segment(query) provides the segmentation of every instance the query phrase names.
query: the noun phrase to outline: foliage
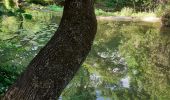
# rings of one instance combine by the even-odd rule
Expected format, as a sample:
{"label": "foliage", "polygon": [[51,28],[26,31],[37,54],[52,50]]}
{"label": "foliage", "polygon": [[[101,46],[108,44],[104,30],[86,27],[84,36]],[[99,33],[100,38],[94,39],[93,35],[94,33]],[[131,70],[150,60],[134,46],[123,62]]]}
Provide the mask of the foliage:
{"label": "foliage", "polygon": [[[170,67],[169,62],[170,54],[169,56],[170,47],[169,30],[162,31],[162,27],[159,31],[159,23],[126,22],[102,21],[98,21],[98,31],[91,51],[85,62],[70,84],[66,88],[61,97],[64,100],[86,100],[105,99],[122,100],[126,99],[133,100],[148,100],[152,99],[165,100],[169,100],[170,88],[170,75],[169,71]],[[56,30],[61,17],[62,16],[57,13],[62,11],[64,9],[55,5],[50,5],[46,7],[41,6],[32,4],[28,8],[23,10],[19,9],[12,10],[8,9],[4,6],[0,6],[0,11],[3,12],[0,17],[0,94],[3,94],[10,85],[15,81],[31,60],[37,53],[47,42]],[[150,5],[149,1],[143,0],[144,1],[138,0],[129,2],[130,7],[126,7],[122,6],[128,3],[124,0],[110,0],[110,2],[118,2],[121,12],[117,12],[111,13],[100,9],[96,10],[96,15],[109,16],[114,16],[118,15],[125,16],[143,16],[150,15],[150,13],[135,13],[134,6],[131,2],[135,2],[135,7],[137,7],[141,2]],[[100,0],[96,0],[96,2],[102,2],[106,3],[107,1]]]}
{"label": "foliage", "polygon": [[[95,1],[96,5],[96,11],[95,9],[96,15],[101,16],[137,16],[141,17],[146,16],[151,16],[155,13],[159,16],[160,16],[164,13],[164,9],[169,9],[169,3],[159,3],[159,1],[155,0],[97,0]],[[63,7],[56,5],[56,2],[60,2],[64,0],[58,0],[54,2],[53,0],[25,0],[27,1],[23,3],[23,8],[30,9],[34,9],[47,11],[48,10],[52,11],[59,12],[60,15],[62,15]],[[15,15],[16,13],[15,11],[17,10],[16,5],[12,0],[5,0],[5,3],[0,5],[2,5],[0,9],[0,14],[5,13],[11,15]],[[25,17],[29,19],[32,17],[30,15],[28,18],[27,13]],[[39,6],[35,5],[36,4],[40,4]],[[47,6],[42,6],[42,5],[46,5]],[[34,3],[34,4],[30,4],[30,3]],[[4,10],[7,9],[7,11]]]}
{"label": "foliage", "polygon": [[101,9],[97,9],[95,10],[95,14],[98,16],[124,16],[139,17],[145,17],[149,16],[154,17],[156,16],[154,12],[148,12],[150,13],[146,12],[134,12],[134,10],[130,8],[124,8],[119,12],[107,12]]}
{"label": "foliage", "polygon": [[157,6],[166,4],[166,0],[159,1],[157,0],[97,0],[96,3],[100,3],[101,2],[105,3],[106,6],[113,9],[115,11],[120,11],[122,8],[127,7],[132,8],[136,11],[152,11],[156,10],[156,8]]}

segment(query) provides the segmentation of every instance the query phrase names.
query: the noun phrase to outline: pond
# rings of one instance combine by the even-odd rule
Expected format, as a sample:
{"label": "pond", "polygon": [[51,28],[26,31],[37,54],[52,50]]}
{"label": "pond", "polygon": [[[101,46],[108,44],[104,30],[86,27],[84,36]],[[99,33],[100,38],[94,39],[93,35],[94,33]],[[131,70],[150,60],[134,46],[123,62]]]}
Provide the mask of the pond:
{"label": "pond", "polygon": [[[79,70],[74,78],[69,84],[63,92],[59,99],[60,100],[170,100],[170,34],[170,30],[167,28],[161,27],[159,23],[134,22],[130,21],[122,22],[124,21],[98,21],[98,29],[92,49],[86,60]],[[3,94],[7,89],[15,80],[20,74],[31,60],[38,52],[47,42],[57,29],[60,19],[61,14],[55,13],[55,12],[31,10],[27,10],[24,14],[13,15],[9,15],[5,14],[0,16],[0,94]]]}

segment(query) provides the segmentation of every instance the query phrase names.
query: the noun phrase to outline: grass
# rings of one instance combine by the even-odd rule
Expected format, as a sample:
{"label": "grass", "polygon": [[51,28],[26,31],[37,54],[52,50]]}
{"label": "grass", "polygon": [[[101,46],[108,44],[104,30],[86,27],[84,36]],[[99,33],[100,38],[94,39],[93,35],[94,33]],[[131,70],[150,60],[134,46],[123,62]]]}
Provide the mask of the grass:
{"label": "grass", "polygon": [[126,8],[128,7],[124,8],[120,11],[118,12],[106,12],[100,9],[96,9],[95,12],[96,16],[122,16],[137,17],[144,17],[155,16],[157,15],[153,12],[133,12],[135,11],[131,8]]}
{"label": "grass", "polygon": [[[126,7],[124,8],[120,11],[114,12],[107,12],[101,9],[95,9],[95,12],[96,16],[122,16],[137,17],[152,17],[161,16],[163,11],[164,10],[159,9],[154,12],[136,12],[131,8]],[[54,5],[50,5],[46,7],[47,9],[53,11],[58,12],[62,12],[63,11],[63,7]]]}

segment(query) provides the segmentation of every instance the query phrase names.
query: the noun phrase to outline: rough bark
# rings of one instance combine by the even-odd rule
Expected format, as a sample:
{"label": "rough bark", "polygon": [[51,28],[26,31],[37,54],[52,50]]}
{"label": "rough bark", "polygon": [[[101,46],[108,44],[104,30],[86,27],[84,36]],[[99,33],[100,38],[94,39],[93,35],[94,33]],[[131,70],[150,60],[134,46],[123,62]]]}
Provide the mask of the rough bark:
{"label": "rough bark", "polygon": [[54,35],[44,48],[42,48],[35,58],[31,61],[27,68],[21,76],[17,81],[6,93],[3,99],[4,100],[56,100],[60,95],[63,90],[67,85],[73,77],[85,59],[91,48],[92,43],[95,37],[97,24],[93,6],[93,0],[66,0],[65,3],[63,15],[61,22],[58,29]]}

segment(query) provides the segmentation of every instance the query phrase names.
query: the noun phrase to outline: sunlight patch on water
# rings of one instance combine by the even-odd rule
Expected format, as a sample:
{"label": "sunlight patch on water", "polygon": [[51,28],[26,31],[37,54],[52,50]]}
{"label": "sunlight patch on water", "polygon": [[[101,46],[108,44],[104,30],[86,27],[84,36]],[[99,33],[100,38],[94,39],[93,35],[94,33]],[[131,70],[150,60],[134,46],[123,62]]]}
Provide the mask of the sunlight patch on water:
{"label": "sunlight patch on water", "polygon": [[101,91],[100,90],[96,90],[96,98],[97,96],[96,100],[112,100],[109,98],[105,98],[102,96],[101,95]]}
{"label": "sunlight patch on water", "polygon": [[130,77],[128,76],[126,77],[121,79],[121,81],[122,87],[127,88],[129,88],[130,85],[129,84]]}

